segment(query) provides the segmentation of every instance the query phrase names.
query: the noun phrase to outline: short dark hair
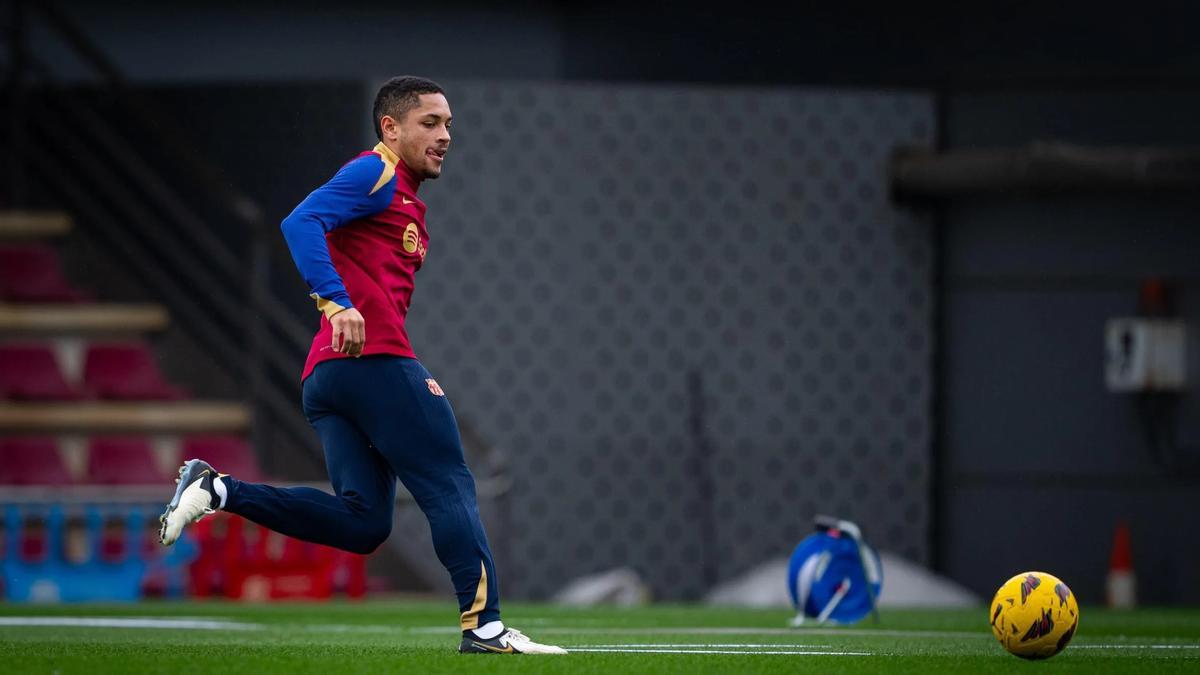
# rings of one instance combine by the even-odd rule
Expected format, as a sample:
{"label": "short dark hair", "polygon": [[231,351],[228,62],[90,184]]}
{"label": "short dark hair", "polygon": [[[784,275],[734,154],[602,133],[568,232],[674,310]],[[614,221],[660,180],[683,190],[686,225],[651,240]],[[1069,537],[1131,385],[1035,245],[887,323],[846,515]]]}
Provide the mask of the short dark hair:
{"label": "short dark hair", "polygon": [[444,94],[444,90],[434,81],[421,77],[405,75],[391,78],[380,88],[375,99],[373,109],[373,119],[377,138],[383,139],[380,124],[383,116],[388,115],[400,121],[407,113],[418,105],[420,95],[438,93]]}

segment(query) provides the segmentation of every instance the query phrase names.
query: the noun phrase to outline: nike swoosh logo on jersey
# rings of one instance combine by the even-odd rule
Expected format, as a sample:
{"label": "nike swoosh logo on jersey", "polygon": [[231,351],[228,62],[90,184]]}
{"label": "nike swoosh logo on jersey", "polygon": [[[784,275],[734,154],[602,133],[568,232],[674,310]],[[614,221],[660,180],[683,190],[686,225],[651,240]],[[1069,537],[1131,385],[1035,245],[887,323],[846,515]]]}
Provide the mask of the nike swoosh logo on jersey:
{"label": "nike swoosh logo on jersey", "polygon": [[406,205],[409,204],[415,203],[415,200],[411,200],[406,197],[402,196],[402,204]]}

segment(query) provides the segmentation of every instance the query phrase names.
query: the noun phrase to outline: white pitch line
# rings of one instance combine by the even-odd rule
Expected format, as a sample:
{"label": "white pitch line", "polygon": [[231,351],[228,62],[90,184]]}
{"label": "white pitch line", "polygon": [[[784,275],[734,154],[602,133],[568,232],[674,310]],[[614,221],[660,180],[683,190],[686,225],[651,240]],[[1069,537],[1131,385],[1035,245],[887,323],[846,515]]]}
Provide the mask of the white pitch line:
{"label": "white pitch line", "polygon": [[266,627],[261,624],[211,620],[145,618],[139,617],[133,618],[61,617],[16,617],[0,617],[0,626],[33,627],[89,627],[112,628],[188,629],[211,630],[259,630]]}
{"label": "white pitch line", "polygon": [[966,638],[993,639],[990,631],[967,632],[869,629],[831,628],[764,628],[742,627],[669,627],[625,628],[587,628],[547,627],[538,628],[539,633],[587,635],[657,635],[674,634],[697,635],[784,635],[796,638],[815,635],[824,636],[922,637],[927,637],[961,639]]}
{"label": "white pitch line", "polygon": [[1200,644],[1176,645],[1154,644],[1150,645],[1134,644],[1103,644],[1099,645],[1093,644],[1087,644],[1085,645],[1072,645],[1072,648],[1091,649],[1200,649]]}
{"label": "white pitch line", "polygon": [[[352,624],[278,624],[288,630],[297,629],[309,632],[324,633],[361,633],[384,634],[412,633],[418,631],[402,626],[395,626],[372,624],[364,624],[360,625]],[[454,629],[440,630],[436,632],[450,634],[461,634],[461,628],[452,628]]]}
{"label": "white pitch line", "polygon": [[[544,626],[537,629],[538,634],[573,635],[611,635],[616,636],[693,635],[733,636],[744,635],[767,636],[786,636],[796,639],[802,639],[809,636],[921,637],[959,639],[994,639],[990,631],[966,632],[836,628],[702,627],[680,627],[608,628],[592,626],[584,627]],[[459,628],[452,626],[391,627],[417,634],[452,634],[461,632]]]}
{"label": "white pitch line", "polygon": [[693,654],[759,655],[797,655],[820,656],[872,656],[872,653],[860,652],[839,652],[788,650],[751,651],[719,650],[663,649],[628,649],[606,648],[575,647],[566,649],[570,652],[630,653]]}
{"label": "white pitch line", "polygon": [[593,644],[579,645],[583,647],[624,648],[684,648],[688,647],[703,648],[772,648],[787,649],[791,648],[802,649],[833,649],[835,645],[809,644],[763,643],[750,644],[746,643],[721,643],[715,644],[709,643],[705,644],[697,643],[665,643],[661,644],[641,643],[626,643],[622,644]]}

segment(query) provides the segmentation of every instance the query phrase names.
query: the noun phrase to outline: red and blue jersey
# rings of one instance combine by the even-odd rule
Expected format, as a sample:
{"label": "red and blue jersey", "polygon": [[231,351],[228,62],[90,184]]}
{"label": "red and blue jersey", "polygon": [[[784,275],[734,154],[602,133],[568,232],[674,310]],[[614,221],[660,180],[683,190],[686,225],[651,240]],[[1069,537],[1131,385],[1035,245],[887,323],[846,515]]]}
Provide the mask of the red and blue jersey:
{"label": "red and blue jersey", "polygon": [[307,377],[319,362],[350,356],[334,350],[330,317],[344,309],[355,307],[365,318],[366,341],[362,355],[383,354],[414,357],[404,323],[411,299],[415,274],[420,268],[427,252],[428,236],[424,218],[426,207],[416,196],[418,180],[396,154],[381,143],[345,164],[330,180],[307,196],[282,223],[282,230],[294,260],[323,316],[305,364],[302,379]]}

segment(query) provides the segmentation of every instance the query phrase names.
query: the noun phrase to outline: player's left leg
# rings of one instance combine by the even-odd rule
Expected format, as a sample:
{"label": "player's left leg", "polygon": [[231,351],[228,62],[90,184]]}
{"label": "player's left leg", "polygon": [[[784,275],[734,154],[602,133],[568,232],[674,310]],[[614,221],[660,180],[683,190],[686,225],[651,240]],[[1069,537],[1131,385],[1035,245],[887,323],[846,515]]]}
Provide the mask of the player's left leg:
{"label": "player's left leg", "polygon": [[467,465],[453,411],[440,387],[418,361],[397,356],[358,360],[352,367],[369,370],[375,380],[372,386],[347,395],[345,414],[350,415],[388,462],[428,518],[436,554],[451,575],[461,608],[460,627],[465,635],[459,650],[483,653],[564,653],[560,648],[534,643],[522,634],[501,624],[498,581],[492,555],[478,509],[475,481]]}

